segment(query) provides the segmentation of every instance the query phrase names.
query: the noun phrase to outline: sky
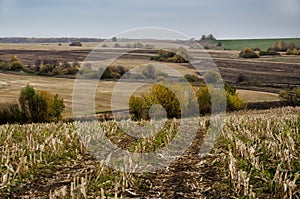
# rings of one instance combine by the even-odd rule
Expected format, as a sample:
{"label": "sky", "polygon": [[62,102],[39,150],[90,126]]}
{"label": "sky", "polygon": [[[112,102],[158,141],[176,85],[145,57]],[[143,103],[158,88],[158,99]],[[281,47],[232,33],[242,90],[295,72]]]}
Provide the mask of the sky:
{"label": "sky", "polygon": [[146,27],[159,27],[172,29],[183,33],[187,35],[191,38],[199,39],[202,34],[212,34],[219,39],[260,38],[300,37],[300,0],[184,0],[91,0],[0,0],[0,37],[83,37],[108,38],[119,33],[130,29]]}

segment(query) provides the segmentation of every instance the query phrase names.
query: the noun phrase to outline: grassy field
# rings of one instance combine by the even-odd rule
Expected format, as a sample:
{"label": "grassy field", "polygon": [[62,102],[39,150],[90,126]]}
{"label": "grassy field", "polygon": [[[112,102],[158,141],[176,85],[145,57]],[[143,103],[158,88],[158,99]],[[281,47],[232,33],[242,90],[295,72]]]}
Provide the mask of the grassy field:
{"label": "grassy field", "polygon": [[[300,198],[299,160],[300,156],[299,127],[300,121],[299,108],[285,108],[264,111],[245,111],[233,113],[226,116],[225,123],[223,130],[213,149],[208,156],[202,157],[198,156],[199,149],[206,131],[209,118],[199,118],[199,132],[190,146],[184,154],[173,162],[169,167],[161,169],[153,173],[143,173],[139,174],[118,171],[106,166],[93,158],[80,141],[76,132],[76,123],[61,123],[17,125],[0,125],[0,161],[2,166],[0,170],[0,198],[97,198],[116,197],[129,198],[172,198],[180,196],[180,198]],[[112,122],[94,123],[100,127],[106,132],[104,136],[100,131],[93,132],[95,137],[108,136],[113,143],[130,151],[146,152],[151,147],[159,148],[167,144],[179,125],[177,121],[170,121],[173,131],[169,127],[163,128],[163,134],[159,133],[152,139],[136,139],[125,137],[114,127],[121,124]]]}
{"label": "grassy field", "polygon": [[[74,83],[74,79],[60,78],[49,77],[35,76],[26,75],[6,74],[0,73],[0,103],[17,103],[19,94],[22,87],[25,87],[28,83],[38,90],[46,90],[63,98],[66,106],[66,110],[64,114],[65,117],[68,117],[72,116],[72,98]],[[111,110],[111,97],[114,87],[117,84],[113,81],[100,81],[97,88],[95,101],[96,105],[96,112],[103,112]],[[239,95],[246,101],[259,101],[278,100],[278,94],[254,91],[238,90]],[[136,92],[136,94],[140,94],[148,90],[151,86],[146,84],[144,87]],[[132,82],[127,82],[129,90],[136,83]],[[125,94],[128,90],[124,90]]]}
{"label": "grassy field", "polygon": [[278,39],[252,39],[234,40],[220,40],[222,43],[222,48],[224,48],[234,50],[241,50],[244,48],[255,48],[257,47],[261,49],[262,50],[266,50],[270,47],[277,41],[284,41],[288,43],[293,42],[297,45],[296,46],[300,47],[300,38],[282,38]]}

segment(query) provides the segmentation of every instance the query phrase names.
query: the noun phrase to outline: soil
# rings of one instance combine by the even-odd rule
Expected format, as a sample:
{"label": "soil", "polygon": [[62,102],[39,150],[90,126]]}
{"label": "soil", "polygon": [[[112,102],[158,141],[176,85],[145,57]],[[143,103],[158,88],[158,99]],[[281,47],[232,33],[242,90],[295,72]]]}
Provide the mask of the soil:
{"label": "soil", "polygon": [[[224,52],[222,51],[218,53],[212,50],[211,55],[220,71],[223,79],[228,83],[235,84],[239,75],[244,75],[249,86],[284,88],[294,87],[300,85],[300,63],[294,63],[274,62],[264,61],[260,59],[243,59],[237,58],[235,54],[231,52]],[[11,55],[17,55],[22,62],[26,65],[33,64],[38,60],[56,60],[60,62],[82,62],[91,51],[89,50],[74,50],[64,51],[42,50],[0,50],[0,60],[10,60]],[[133,59],[150,60],[151,56],[155,54],[156,50],[136,50],[124,55],[119,58],[124,59]],[[121,52],[120,49],[102,49],[98,52],[105,52],[107,55]],[[188,64],[181,64],[185,67],[189,67]]]}
{"label": "soil", "polygon": [[[186,198],[190,199],[209,198],[229,198],[230,189],[224,182],[225,177],[219,174],[223,172],[218,171],[219,167],[214,167],[212,162],[216,157],[216,152],[212,151],[212,153],[202,158],[198,154],[203,137],[199,132],[190,147],[186,151],[185,153],[167,168],[163,168],[154,173],[144,173],[141,177],[148,181],[150,188],[142,188],[133,190],[134,195],[127,192],[124,198],[156,198],[169,199]],[[62,167],[54,169],[43,168],[36,174],[35,178],[32,182],[22,185],[17,188],[7,197],[12,198],[43,198],[48,197],[50,192],[61,189],[64,187],[69,187],[74,178],[92,174],[96,167],[100,163],[89,154],[85,154],[82,160],[63,165]]]}

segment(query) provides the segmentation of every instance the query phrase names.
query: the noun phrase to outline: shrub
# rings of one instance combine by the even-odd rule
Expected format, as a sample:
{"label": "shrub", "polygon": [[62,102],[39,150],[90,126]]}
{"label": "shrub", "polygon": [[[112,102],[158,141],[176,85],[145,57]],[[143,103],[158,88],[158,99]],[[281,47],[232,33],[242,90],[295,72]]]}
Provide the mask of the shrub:
{"label": "shrub", "polygon": [[4,104],[0,106],[0,124],[13,123],[15,123],[22,120],[22,115],[19,107],[18,104]]}
{"label": "shrub", "polygon": [[261,51],[261,49],[257,47],[252,49],[254,51]]}
{"label": "shrub", "polygon": [[213,71],[209,71],[205,73],[204,76],[204,80],[205,80],[207,84],[216,84],[221,83],[219,82],[223,79],[221,79],[221,75],[218,73]]}
{"label": "shrub", "polygon": [[226,94],[227,104],[227,111],[235,111],[239,110],[244,109],[247,107],[247,103],[242,100],[237,94],[238,93],[229,93],[227,90]]}
{"label": "shrub", "polygon": [[156,79],[156,71],[154,66],[149,64],[149,65],[146,66],[142,71],[142,73],[146,78],[151,79]]}
{"label": "shrub", "polygon": [[259,55],[254,52],[251,48],[247,48],[243,49],[240,53],[239,56],[243,58],[259,58]]}
{"label": "shrub", "polygon": [[60,66],[55,66],[53,70],[52,71],[52,75],[56,76],[59,75],[63,75],[63,74],[62,70]]}
{"label": "shrub", "polygon": [[[109,66],[106,68],[105,69],[101,77],[101,79],[118,79],[122,77],[127,71],[128,70],[124,67],[119,65],[120,66]],[[102,70],[103,72],[103,68],[99,68],[100,73]]]}
{"label": "shrub", "polygon": [[3,70],[8,70],[9,68],[9,64],[6,62],[0,62],[0,69]]}
{"label": "shrub", "polygon": [[[150,92],[139,97],[134,95],[130,97],[129,104],[129,108],[132,119],[137,120],[146,119],[150,119],[148,112],[152,106],[158,104],[162,106],[165,110],[168,118],[180,118],[182,113],[187,113],[189,108],[189,107],[180,107],[180,100],[187,100],[185,94],[184,94],[186,90],[184,86],[173,84],[166,85],[158,84],[154,84]],[[174,90],[177,94],[177,98],[173,91]],[[182,111],[181,108],[185,108]],[[189,103],[192,108],[191,103]]]}
{"label": "shrub", "polygon": [[261,56],[269,56],[280,55],[280,53],[277,53],[279,52],[272,50],[268,50],[270,51],[260,51],[259,54]]}
{"label": "shrub", "polygon": [[177,48],[177,53],[176,53],[169,51],[161,49],[158,51],[158,55],[157,56],[153,56],[152,55],[151,60],[163,62],[180,63],[186,63],[188,55],[185,49],[183,51],[183,48],[179,48],[178,50]]}
{"label": "shrub", "polygon": [[198,84],[203,83],[203,80],[199,77],[195,75],[187,74],[183,77],[188,81],[188,82],[194,84]]}
{"label": "shrub", "polygon": [[141,96],[131,96],[129,103],[129,109],[133,120],[149,119],[148,113],[151,107],[156,104],[160,104],[165,110],[167,114],[167,118],[180,118],[181,116],[186,117],[193,116],[197,107],[199,108],[199,113],[202,115],[207,114],[211,112],[211,99],[214,99],[214,111],[221,111],[221,108],[223,108],[223,103],[225,99],[227,102],[227,111],[233,111],[238,110],[246,108],[247,105],[238,95],[235,88],[225,85],[226,95],[226,99],[222,96],[219,88],[214,88],[210,86],[202,85],[198,87],[194,87],[193,90],[189,90],[185,85],[172,83],[167,85],[158,84],[154,84],[150,92]]}
{"label": "shrub", "polygon": [[70,44],[68,45],[71,46],[76,46],[81,47],[82,45],[82,43],[78,41],[79,42],[73,42]]}
{"label": "shrub", "polygon": [[76,75],[78,73],[79,69],[80,68],[74,67],[69,67],[68,69],[67,67],[65,74],[68,75]]}
{"label": "shrub", "polygon": [[20,122],[46,122],[57,121],[61,118],[61,114],[65,107],[63,101],[63,99],[59,99],[57,95],[53,95],[46,91],[40,91],[36,92],[34,88],[32,86],[28,85],[26,87],[22,89],[20,94],[19,101],[21,109],[22,117],[22,121]]}
{"label": "shrub", "polygon": [[10,62],[19,62],[20,61],[18,57],[16,55],[12,55],[11,58]]}
{"label": "shrub", "polygon": [[121,48],[121,45],[119,43],[115,43],[114,46],[114,48]]}
{"label": "shrub", "polygon": [[281,100],[289,102],[290,104],[294,106],[296,105],[300,105],[300,87],[296,87],[298,88],[295,88],[291,91],[282,90],[280,91],[279,96],[281,99]]}
{"label": "shrub", "polygon": [[292,43],[287,44],[286,42],[282,41],[278,41],[276,42],[272,45],[273,46],[268,49],[271,50],[283,52],[285,52],[290,48],[294,48],[294,43],[290,42]]}
{"label": "shrub", "polygon": [[211,98],[208,87],[206,86],[200,86],[198,90],[197,89],[196,94],[199,106],[199,112],[204,115],[211,112]]}
{"label": "shrub", "polygon": [[248,80],[248,79],[245,75],[240,73],[237,77],[236,80],[236,84],[238,84],[238,85],[242,83],[243,82],[249,81]]}
{"label": "shrub", "polygon": [[287,51],[287,55],[300,55],[300,51],[296,49],[290,49]]}
{"label": "shrub", "polygon": [[29,67],[24,67],[23,70],[24,72],[30,74],[34,74],[35,73],[34,69],[33,69]]}
{"label": "shrub", "polygon": [[53,74],[52,72],[55,67],[55,66],[48,64],[44,65],[43,64],[40,68],[39,72],[38,73],[39,75],[52,76]]}
{"label": "shrub", "polygon": [[18,61],[13,61],[15,62],[11,62],[9,65],[9,68],[8,69],[12,71],[18,71],[23,70],[24,67],[22,63]]}
{"label": "shrub", "polygon": [[117,41],[117,37],[112,37],[112,41],[115,42]]}

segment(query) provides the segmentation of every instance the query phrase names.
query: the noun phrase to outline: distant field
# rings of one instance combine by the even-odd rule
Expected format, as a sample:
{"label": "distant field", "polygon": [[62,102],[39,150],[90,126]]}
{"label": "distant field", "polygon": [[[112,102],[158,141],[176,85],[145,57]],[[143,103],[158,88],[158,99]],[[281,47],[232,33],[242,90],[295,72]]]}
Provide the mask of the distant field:
{"label": "distant field", "polygon": [[60,43],[23,43],[19,44],[7,43],[0,43],[0,50],[52,50],[56,51],[67,50],[91,50],[99,44],[98,42],[82,42],[83,47],[69,46],[70,43],[61,43],[61,45],[58,44]]}
{"label": "distant field", "polygon": [[279,95],[274,93],[263,92],[247,90],[238,89],[237,92],[242,99],[248,102],[255,102],[272,101],[278,101],[279,99]]}
{"label": "distant field", "polygon": [[[34,76],[22,75],[6,74],[0,73],[0,103],[17,103],[19,94],[22,87],[26,86],[26,84],[30,84],[38,90],[47,90],[54,94],[58,94],[59,96],[63,98],[66,105],[66,110],[64,116],[69,117],[72,115],[72,96],[74,84],[74,79],[48,77]],[[116,85],[114,81],[101,81],[98,85],[96,96],[96,111],[100,112],[111,111],[111,96],[115,86]],[[269,101],[278,100],[278,95],[276,94],[263,92],[242,90],[237,90],[243,100],[250,102],[257,101]],[[126,87],[129,90],[124,90],[125,93],[130,92],[130,88],[140,83],[131,82],[133,83],[128,82]],[[149,89],[151,85],[146,84],[144,88],[140,90],[138,90],[136,94],[140,94],[146,90],[144,89]]]}
{"label": "distant field", "polygon": [[254,39],[236,40],[220,40],[222,43],[222,48],[224,48],[234,50],[242,50],[242,49],[247,47],[251,48],[255,48],[257,47],[261,49],[261,50],[265,50],[272,46],[276,41],[284,41],[288,43],[293,42],[299,47],[300,47],[300,38],[284,38],[280,39],[280,38],[278,39]]}

